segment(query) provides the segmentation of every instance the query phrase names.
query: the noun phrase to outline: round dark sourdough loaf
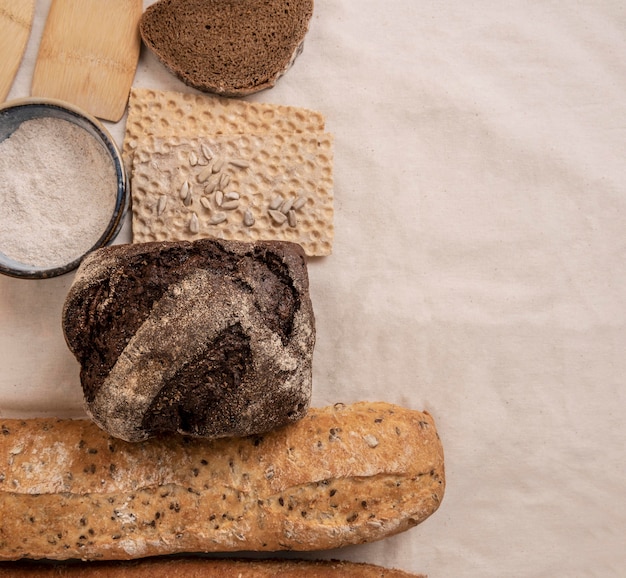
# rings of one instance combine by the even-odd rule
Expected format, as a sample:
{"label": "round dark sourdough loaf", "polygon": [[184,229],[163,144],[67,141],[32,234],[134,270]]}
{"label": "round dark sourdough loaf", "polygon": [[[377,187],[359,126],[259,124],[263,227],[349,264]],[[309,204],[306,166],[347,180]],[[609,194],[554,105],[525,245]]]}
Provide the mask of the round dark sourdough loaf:
{"label": "round dark sourdough loaf", "polygon": [[278,78],[288,70],[302,50],[304,40],[313,11],[314,0],[182,0],[160,0],[147,8],[140,21],[140,32],[144,43],[170,71],[185,83],[197,89],[226,96],[243,96],[274,86]]}
{"label": "round dark sourdough loaf", "polygon": [[304,253],[299,245],[285,242],[263,242],[251,243],[203,239],[192,242],[160,242],[112,246],[93,252],[81,264],[66,298],[63,313],[63,327],[67,344],[81,365],[81,379],[87,412],[94,421],[113,436],[129,441],[139,441],[165,431],[205,437],[241,436],[261,433],[304,417],[310,403],[315,326]]}

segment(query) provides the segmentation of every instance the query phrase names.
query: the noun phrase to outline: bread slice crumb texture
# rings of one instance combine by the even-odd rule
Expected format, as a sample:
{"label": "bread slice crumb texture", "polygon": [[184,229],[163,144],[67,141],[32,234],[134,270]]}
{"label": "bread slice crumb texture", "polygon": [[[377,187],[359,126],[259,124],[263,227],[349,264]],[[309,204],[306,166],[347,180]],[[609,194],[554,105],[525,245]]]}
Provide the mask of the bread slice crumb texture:
{"label": "bread slice crumb texture", "polygon": [[313,12],[313,0],[293,0],[286,2],[279,0],[162,0],[146,8],[140,22],[140,32],[144,42],[167,68],[181,80],[194,88],[227,96],[243,96],[274,86],[278,78],[288,70],[301,51]]}

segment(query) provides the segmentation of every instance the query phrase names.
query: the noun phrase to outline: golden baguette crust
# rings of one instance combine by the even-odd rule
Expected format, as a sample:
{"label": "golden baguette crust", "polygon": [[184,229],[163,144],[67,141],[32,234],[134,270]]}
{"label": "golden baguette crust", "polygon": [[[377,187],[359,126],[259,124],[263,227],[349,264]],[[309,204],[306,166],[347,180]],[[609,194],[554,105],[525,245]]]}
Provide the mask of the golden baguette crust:
{"label": "golden baguette crust", "polygon": [[211,578],[270,578],[287,576],[291,578],[426,578],[424,576],[370,564],[339,561],[267,560],[199,559],[156,559],[116,562],[92,562],[47,564],[35,563],[7,563],[0,567],[0,578],[75,578]]}
{"label": "golden baguette crust", "polygon": [[0,420],[0,559],[126,559],[187,552],[322,550],[377,540],[405,530],[423,521],[437,509],[444,495],[443,449],[431,415],[382,402],[362,402],[310,410],[303,420],[261,436],[208,440],[171,436],[133,444],[112,438],[89,420]]}

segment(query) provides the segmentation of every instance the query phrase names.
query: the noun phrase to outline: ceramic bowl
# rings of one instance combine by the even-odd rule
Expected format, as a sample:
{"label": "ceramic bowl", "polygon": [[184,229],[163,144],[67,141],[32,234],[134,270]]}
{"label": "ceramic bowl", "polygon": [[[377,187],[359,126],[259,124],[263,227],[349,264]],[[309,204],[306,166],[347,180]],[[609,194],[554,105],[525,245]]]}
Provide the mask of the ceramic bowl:
{"label": "ceramic bowl", "polygon": [[[95,118],[71,104],[52,99],[28,98],[8,102],[0,106],[0,142],[10,137],[24,121],[44,117],[51,117],[72,122],[90,135],[104,147],[114,166],[116,198],[114,208],[108,222],[102,222],[102,233],[89,249],[73,257],[66,263],[43,266],[20,262],[6,255],[0,242],[0,273],[14,277],[29,279],[44,279],[64,274],[76,269],[86,254],[98,248],[112,243],[119,232],[128,209],[129,199],[128,182],[120,152],[113,139],[103,125]],[[0,174],[0,209],[2,205],[2,194],[9,194],[3,190],[4,182]],[[2,219],[8,218],[4,211],[0,216],[0,227],[2,227]],[[85,209],[89,210],[88,199],[85,204]]]}

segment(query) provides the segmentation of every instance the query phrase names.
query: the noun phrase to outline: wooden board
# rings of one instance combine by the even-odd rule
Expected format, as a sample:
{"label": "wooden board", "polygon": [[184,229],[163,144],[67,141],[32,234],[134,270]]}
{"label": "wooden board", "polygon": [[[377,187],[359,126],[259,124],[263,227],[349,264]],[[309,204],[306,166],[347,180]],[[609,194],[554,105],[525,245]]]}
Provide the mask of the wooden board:
{"label": "wooden board", "polygon": [[140,40],[138,25],[142,12],[142,0],[53,0],[45,26],[34,71],[31,89],[31,96],[61,99],[75,104],[93,115],[102,119],[116,122],[123,116],[139,58]]}
{"label": "wooden board", "polygon": [[34,14],[35,0],[0,0],[0,102],[5,100],[9,92],[23,56],[30,34]]}

